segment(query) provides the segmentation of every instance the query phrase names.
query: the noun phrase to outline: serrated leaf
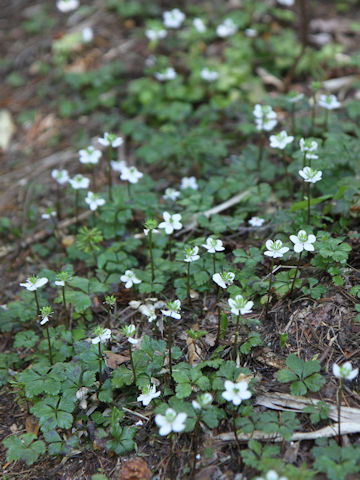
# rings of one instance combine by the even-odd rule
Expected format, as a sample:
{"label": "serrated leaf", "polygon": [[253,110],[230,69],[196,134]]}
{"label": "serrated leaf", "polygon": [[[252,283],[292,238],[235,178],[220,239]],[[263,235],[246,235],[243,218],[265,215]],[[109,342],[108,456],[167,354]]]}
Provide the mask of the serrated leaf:
{"label": "serrated leaf", "polygon": [[298,377],[302,377],[304,365],[305,362],[296,355],[292,354],[287,357],[286,361],[286,365],[296,373]]}
{"label": "serrated leaf", "polygon": [[275,375],[278,381],[279,381],[282,383],[287,383],[295,381],[299,378],[297,376],[295,373],[288,369],[281,369],[283,370],[279,370]]}
{"label": "serrated leaf", "polygon": [[291,393],[294,395],[301,396],[306,394],[307,393],[307,389],[305,385],[302,381],[297,381],[293,383],[292,383],[290,387]]}

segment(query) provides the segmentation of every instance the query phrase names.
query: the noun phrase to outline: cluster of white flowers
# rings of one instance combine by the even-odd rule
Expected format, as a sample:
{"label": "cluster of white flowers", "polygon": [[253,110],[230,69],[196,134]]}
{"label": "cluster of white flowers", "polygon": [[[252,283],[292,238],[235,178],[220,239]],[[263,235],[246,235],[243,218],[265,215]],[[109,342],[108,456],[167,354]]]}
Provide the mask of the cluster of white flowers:
{"label": "cluster of white flowers", "polygon": [[234,299],[230,298],[229,300],[228,298],[228,303],[231,309],[231,313],[235,315],[245,315],[252,312],[252,308],[254,304],[252,301],[248,301],[244,299],[242,295],[236,295]]}
{"label": "cluster of white flowers", "polygon": [[91,340],[92,344],[107,343],[107,342],[111,337],[111,333],[112,333],[110,329],[104,328],[100,326],[94,331],[94,334],[97,336]]}
{"label": "cluster of white flowers", "polygon": [[265,223],[265,219],[264,219],[260,217],[254,216],[247,222],[253,227],[260,227]]}
{"label": "cluster of white flowers", "polygon": [[145,32],[146,37],[151,41],[157,41],[166,37],[167,35],[167,31],[164,29],[161,28],[157,29],[146,29]]}
{"label": "cluster of white flowers", "polygon": [[28,291],[35,291],[42,287],[43,286],[48,283],[48,278],[44,277],[38,278],[40,277],[34,276],[30,276],[32,277],[28,277],[25,283],[20,283],[20,287],[21,286],[25,287]]}
{"label": "cluster of white flowers", "polygon": [[223,251],[224,250],[223,243],[220,239],[215,239],[211,237],[208,237],[205,244],[201,245],[207,250],[208,253],[215,253],[219,251]]}
{"label": "cluster of white flowers", "polygon": [[340,108],[341,104],[335,95],[328,95],[322,94],[324,95],[321,95],[318,101],[318,105],[327,110],[331,110],[335,109]]}
{"label": "cluster of white flowers", "polygon": [[60,185],[62,185],[68,182],[70,177],[69,176],[68,171],[65,169],[61,170],[55,169],[53,169],[51,173],[52,178],[56,180]]}
{"label": "cluster of white flowers", "polygon": [[137,397],[137,402],[142,402],[143,406],[148,406],[150,403],[154,398],[158,398],[162,392],[156,391],[156,386],[153,384],[150,385],[148,385],[142,390],[142,394]]}
{"label": "cluster of white flowers", "polygon": [[352,380],[358,376],[359,370],[358,368],[353,369],[352,366],[351,362],[346,362],[341,366],[337,365],[339,364],[334,363],[333,366],[333,372],[334,376],[343,380]]}
{"label": "cluster of white flowers", "polygon": [[[307,234],[305,230],[300,230],[297,235],[290,235],[290,239],[294,245],[294,250],[296,253],[300,253],[305,250],[306,251],[314,251],[314,245],[313,245],[316,241],[316,236],[312,234]],[[274,258],[281,258],[285,253],[289,251],[289,247],[283,246],[282,240],[277,240],[273,241],[269,239],[265,244],[267,250],[263,253],[267,256]]]}
{"label": "cluster of white flowers", "polygon": [[179,313],[181,308],[181,304],[180,300],[176,300],[167,302],[166,305],[167,310],[161,310],[162,314],[169,317],[179,320],[181,317],[180,313]]}
{"label": "cluster of white flowers", "polygon": [[71,187],[75,190],[83,189],[87,189],[88,188],[90,183],[90,179],[80,174],[78,174],[73,177],[74,178],[69,178],[68,182],[70,183]]}
{"label": "cluster of white flowers", "polygon": [[216,81],[219,77],[219,73],[217,71],[210,69],[207,66],[200,71],[200,77],[204,80],[208,82],[212,82]]}
{"label": "cluster of white flowers", "polygon": [[271,106],[265,105],[256,104],[253,110],[253,114],[255,118],[256,128],[260,131],[271,131],[277,124],[277,113],[273,110]]}
{"label": "cluster of white flowers", "polygon": [[129,343],[135,345],[139,343],[139,340],[135,338],[134,337],[136,333],[136,329],[135,325],[131,324],[124,327],[123,326],[122,332],[127,338]]}
{"label": "cluster of white flowers", "polygon": [[217,273],[213,274],[212,278],[215,283],[220,287],[224,289],[233,284],[234,279],[236,275],[232,272],[223,272],[221,273]]}
{"label": "cluster of white flowers", "polygon": [[102,155],[102,153],[100,150],[96,150],[93,146],[90,146],[85,149],[82,149],[78,152],[80,157],[79,160],[81,163],[89,165],[91,164],[94,165],[98,164],[99,161]]}
{"label": "cluster of white flowers", "polygon": [[199,249],[198,245],[194,247],[189,247],[185,249],[185,257],[184,262],[186,262],[190,263],[200,259],[200,256],[198,255]]}
{"label": "cluster of white flowers", "polygon": [[180,27],[184,21],[186,17],[184,13],[177,8],[172,9],[174,10],[163,12],[163,23],[166,28],[176,29]]}
{"label": "cluster of white flowers", "polygon": [[322,178],[322,171],[318,170],[312,168],[307,166],[303,169],[299,171],[299,175],[303,178],[305,182],[310,183],[315,183],[321,180]]}
{"label": "cluster of white flowers", "polygon": [[176,78],[177,74],[174,68],[172,67],[167,67],[164,71],[160,72],[155,72],[154,75],[156,79],[163,82],[165,81],[172,80]]}
{"label": "cluster of white flowers", "polygon": [[224,384],[225,390],[222,394],[222,397],[226,400],[233,403],[236,406],[240,405],[242,401],[251,398],[251,393],[248,389],[248,383],[245,381],[240,381],[235,383],[229,380],[225,380]]}
{"label": "cluster of white flowers", "polygon": [[130,301],[129,306],[134,309],[136,309],[143,315],[147,317],[150,323],[157,319],[157,315],[156,310],[163,308],[166,305],[164,301],[159,300],[156,298],[146,298],[144,303],[137,301]]}
{"label": "cluster of white flowers", "polygon": [[237,32],[238,28],[237,26],[231,18],[226,18],[223,22],[223,23],[217,26],[216,31],[217,35],[222,38],[225,38],[235,34]]}
{"label": "cluster of white flowers", "polygon": [[176,199],[180,196],[180,192],[176,190],[173,188],[166,188],[165,193],[162,197],[166,200],[176,201]]}
{"label": "cluster of white flowers", "polygon": [[99,206],[103,206],[106,203],[104,199],[99,195],[90,191],[88,191],[85,200],[86,203],[88,204],[91,211],[96,211]]}
{"label": "cluster of white flowers", "polygon": [[318,143],[314,140],[301,138],[299,143],[301,152],[303,152],[305,156],[305,159],[316,159],[319,157],[313,152],[316,152],[318,148]]}
{"label": "cluster of white flowers", "polygon": [[196,178],[193,176],[189,177],[183,177],[181,181],[180,189],[187,189],[198,190],[198,186]]}
{"label": "cluster of white flowers", "polygon": [[99,137],[97,142],[103,146],[107,147],[111,146],[112,148],[116,148],[123,144],[124,141],[122,137],[119,137],[115,134],[107,132],[105,132],[103,137]]}
{"label": "cluster of white flowers", "polygon": [[159,432],[160,436],[165,436],[172,432],[179,433],[185,429],[185,424],[187,417],[187,413],[177,413],[173,408],[168,408],[165,413],[165,415],[157,414],[155,417],[155,423],[160,427]]}
{"label": "cluster of white flowers", "polygon": [[196,18],[193,19],[193,25],[198,32],[199,33],[203,33],[207,30],[206,26],[204,22],[201,18],[196,17]]}
{"label": "cluster of white flowers", "polygon": [[79,0],[58,0],[56,3],[56,5],[59,11],[63,12],[61,13],[66,13],[77,9],[79,6]]}

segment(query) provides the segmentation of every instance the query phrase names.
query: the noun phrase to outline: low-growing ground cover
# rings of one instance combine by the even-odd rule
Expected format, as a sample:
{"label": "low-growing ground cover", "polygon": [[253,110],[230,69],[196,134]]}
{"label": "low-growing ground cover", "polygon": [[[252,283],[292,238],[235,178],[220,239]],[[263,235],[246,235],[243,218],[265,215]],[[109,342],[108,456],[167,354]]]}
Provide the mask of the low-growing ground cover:
{"label": "low-growing ground cover", "polygon": [[45,1],[25,8],[21,22],[13,20],[15,6],[8,6],[5,43],[8,53],[0,65],[4,73],[2,129],[3,168],[1,233],[4,287],[0,318],[1,437],[4,478],[89,478],[94,479],[206,478],[267,479],[357,478],[360,471],[359,366],[359,145],[358,54],[355,48],[360,25],[353,2],[246,1],[224,4],[118,1],[81,3],[63,0],[51,6]]}

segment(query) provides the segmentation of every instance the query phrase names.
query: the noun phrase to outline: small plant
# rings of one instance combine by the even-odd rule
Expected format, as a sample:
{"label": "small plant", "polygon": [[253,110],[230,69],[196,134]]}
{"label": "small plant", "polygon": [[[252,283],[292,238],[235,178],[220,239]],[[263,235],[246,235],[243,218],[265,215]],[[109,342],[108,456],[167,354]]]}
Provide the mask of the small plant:
{"label": "small plant", "polygon": [[279,381],[283,383],[291,383],[290,388],[292,394],[297,395],[305,395],[308,391],[315,392],[319,391],[325,383],[325,378],[318,373],[321,368],[320,364],[317,360],[305,361],[294,354],[290,354],[286,360],[286,365],[290,368],[286,369],[283,369],[277,372],[276,376]]}

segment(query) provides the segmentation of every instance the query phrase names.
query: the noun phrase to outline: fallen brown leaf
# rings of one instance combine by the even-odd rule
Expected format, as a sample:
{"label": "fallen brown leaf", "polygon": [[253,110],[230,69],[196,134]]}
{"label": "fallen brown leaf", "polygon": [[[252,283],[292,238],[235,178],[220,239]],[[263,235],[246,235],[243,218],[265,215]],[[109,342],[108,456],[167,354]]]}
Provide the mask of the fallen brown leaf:
{"label": "fallen brown leaf", "polygon": [[27,434],[28,433],[32,433],[36,435],[38,434],[39,430],[39,424],[36,417],[34,416],[28,416],[26,419],[25,426]]}
{"label": "fallen brown leaf", "polygon": [[152,474],[145,460],[137,456],[136,458],[128,461],[123,465],[119,473],[118,480],[150,480],[152,475]]}
{"label": "fallen brown leaf", "polygon": [[129,361],[129,356],[120,354],[114,353],[110,351],[104,351],[103,354],[105,358],[105,362],[107,367],[111,369],[115,369],[118,366],[128,361]]}

